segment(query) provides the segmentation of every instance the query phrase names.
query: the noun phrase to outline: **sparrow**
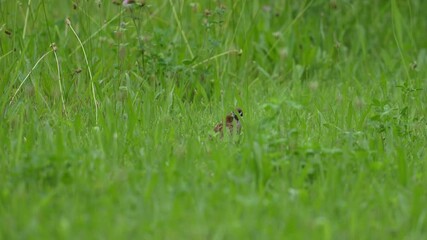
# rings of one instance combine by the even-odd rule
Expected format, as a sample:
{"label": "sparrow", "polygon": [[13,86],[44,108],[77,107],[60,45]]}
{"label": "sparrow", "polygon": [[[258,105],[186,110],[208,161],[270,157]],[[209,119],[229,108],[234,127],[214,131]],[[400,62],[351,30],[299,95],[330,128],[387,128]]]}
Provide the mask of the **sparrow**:
{"label": "sparrow", "polygon": [[235,112],[232,112],[227,115],[225,119],[225,122],[218,123],[214,128],[214,132],[218,133],[219,131],[221,138],[222,138],[224,134],[224,126],[229,129],[230,134],[233,134],[235,127],[236,134],[240,134],[242,126],[239,117],[242,118],[243,116],[243,112],[241,108],[236,108]]}

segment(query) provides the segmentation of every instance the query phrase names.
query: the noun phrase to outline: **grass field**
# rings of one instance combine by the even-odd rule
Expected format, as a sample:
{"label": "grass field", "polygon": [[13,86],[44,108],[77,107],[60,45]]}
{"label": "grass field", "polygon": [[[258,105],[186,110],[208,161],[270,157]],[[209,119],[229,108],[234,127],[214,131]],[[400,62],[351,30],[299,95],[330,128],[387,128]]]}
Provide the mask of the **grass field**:
{"label": "grass field", "polygon": [[[44,0],[12,1],[0,0],[0,239],[427,239],[427,169],[426,165],[427,127],[427,37],[426,0],[357,1],[340,0],[291,1],[232,0],[214,1],[147,0],[144,6],[126,8],[109,1],[58,1]],[[214,137],[213,126],[236,107],[242,107],[244,114],[242,135]]]}

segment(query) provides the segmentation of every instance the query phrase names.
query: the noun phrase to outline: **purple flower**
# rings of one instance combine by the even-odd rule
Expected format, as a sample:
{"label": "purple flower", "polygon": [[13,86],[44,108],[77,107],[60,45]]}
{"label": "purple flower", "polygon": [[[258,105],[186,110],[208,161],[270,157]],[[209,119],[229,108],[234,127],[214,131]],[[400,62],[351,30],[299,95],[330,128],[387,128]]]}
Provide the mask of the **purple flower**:
{"label": "purple flower", "polygon": [[124,0],[123,3],[124,6],[128,6],[135,3],[135,0]]}

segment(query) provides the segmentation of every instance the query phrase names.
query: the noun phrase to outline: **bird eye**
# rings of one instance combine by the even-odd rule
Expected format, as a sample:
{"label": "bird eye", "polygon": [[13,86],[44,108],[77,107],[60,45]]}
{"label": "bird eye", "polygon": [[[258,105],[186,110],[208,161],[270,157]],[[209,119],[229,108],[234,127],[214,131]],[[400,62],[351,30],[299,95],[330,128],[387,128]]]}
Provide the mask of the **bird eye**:
{"label": "bird eye", "polygon": [[239,108],[238,107],[238,112],[241,117],[243,117],[243,111]]}

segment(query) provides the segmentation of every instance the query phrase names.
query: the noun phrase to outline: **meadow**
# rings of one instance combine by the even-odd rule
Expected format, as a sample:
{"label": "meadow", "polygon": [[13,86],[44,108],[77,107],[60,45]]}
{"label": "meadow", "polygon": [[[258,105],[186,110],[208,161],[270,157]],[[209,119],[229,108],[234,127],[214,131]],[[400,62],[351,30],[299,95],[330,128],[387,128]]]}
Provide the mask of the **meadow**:
{"label": "meadow", "polygon": [[[427,235],[427,170],[426,166],[427,124],[427,40],[426,0],[383,1],[315,0],[300,1],[224,0],[177,1],[173,0],[139,1],[132,7],[124,7],[120,1],[62,1],[42,0],[0,1],[0,239],[425,239]],[[218,138],[213,131],[214,126],[236,107],[243,108],[242,133]]]}

